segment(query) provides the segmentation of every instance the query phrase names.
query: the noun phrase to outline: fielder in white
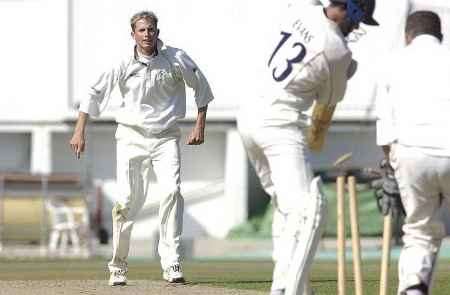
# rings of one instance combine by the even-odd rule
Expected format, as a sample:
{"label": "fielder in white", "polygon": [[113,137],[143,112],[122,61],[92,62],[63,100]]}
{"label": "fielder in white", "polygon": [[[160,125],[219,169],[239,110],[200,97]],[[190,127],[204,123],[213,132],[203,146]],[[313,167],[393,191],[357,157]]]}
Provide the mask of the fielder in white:
{"label": "fielder in white", "polygon": [[[285,295],[310,294],[308,274],[324,227],[326,215],[326,202],[320,188],[321,184],[320,178],[313,178],[313,173],[309,162],[310,150],[320,150],[336,105],[343,98],[348,80],[356,70],[356,62],[352,60],[352,54],[346,43],[346,36],[359,27],[360,22],[370,25],[378,25],[372,16],[375,6],[375,0],[337,0],[324,7],[310,2],[291,5],[281,17],[280,22],[274,35],[267,36],[272,42],[272,46],[266,53],[264,80],[260,83],[263,87],[261,96],[250,100],[242,109],[238,119],[238,126],[251,163],[254,167],[264,189],[271,197],[274,208],[272,233],[273,237],[273,258],[275,262],[271,295]],[[307,113],[314,105],[311,119]]]}
{"label": "fielder in white", "polygon": [[443,238],[446,234],[444,226],[438,215],[443,198],[450,198],[450,138],[448,134],[450,126],[450,117],[447,113],[450,109],[450,51],[442,45],[441,21],[438,15],[429,11],[416,11],[408,17],[405,32],[407,46],[392,54],[384,66],[377,101],[378,118],[377,125],[377,144],[382,146],[394,169],[406,215],[405,223],[403,227],[404,235],[403,239],[404,243],[399,262],[399,281],[398,294],[415,295],[431,294],[432,277],[436,266],[437,255]]}
{"label": "fielder in white", "polygon": [[143,205],[149,190],[149,173],[152,168],[162,191],[159,210],[160,226],[160,236],[158,248],[164,279],[170,282],[183,282],[184,278],[180,263],[180,243],[183,219],[183,199],[180,193],[180,154],[179,147],[180,131],[176,121],[186,115],[186,84],[194,90],[198,113],[196,123],[186,143],[190,145],[203,144],[207,107],[213,96],[207,81],[198,67],[183,50],[167,46],[159,39],[158,19],[153,12],[142,11],[131,17],[131,35],[136,44],[130,55],[109,71],[102,74],[96,83],[91,86],[85,100],[81,101],[79,117],[70,144],[78,158],[85,148],[85,127],[89,116],[98,116],[108,103],[112,91],[117,85],[122,96],[122,104],[116,115],[118,125],[115,137],[117,141],[117,179],[122,199],[113,209],[113,256],[108,265],[111,274],[109,285],[126,285],[127,260],[131,232],[136,216]]}

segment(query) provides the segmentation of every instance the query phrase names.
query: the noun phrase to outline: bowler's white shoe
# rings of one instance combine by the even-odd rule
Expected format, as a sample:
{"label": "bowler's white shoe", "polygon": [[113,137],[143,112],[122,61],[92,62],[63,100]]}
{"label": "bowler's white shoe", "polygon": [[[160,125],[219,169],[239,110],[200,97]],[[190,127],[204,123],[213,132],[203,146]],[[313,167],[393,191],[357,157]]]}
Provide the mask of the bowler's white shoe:
{"label": "bowler's white shoe", "polygon": [[127,271],[123,270],[118,270],[110,272],[109,286],[123,286],[127,284],[127,276],[126,278]]}
{"label": "bowler's white shoe", "polygon": [[278,289],[274,290],[271,290],[271,291],[270,295],[283,295],[285,294],[285,290],[283,289]]}
{"label": "bowler's white shoe", "polygon": [[166,268],[163,272],[163,277],[167,282],[172,283],[185,283],[185,281],[181,266],[179,263],[177,263]]}

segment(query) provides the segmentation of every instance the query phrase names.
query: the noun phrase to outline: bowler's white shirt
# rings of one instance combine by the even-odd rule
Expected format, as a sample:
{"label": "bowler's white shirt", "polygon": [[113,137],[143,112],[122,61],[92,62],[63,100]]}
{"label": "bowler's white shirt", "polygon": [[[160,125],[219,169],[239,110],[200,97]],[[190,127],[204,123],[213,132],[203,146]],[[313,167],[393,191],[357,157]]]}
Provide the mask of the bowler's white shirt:
{"label": "bowler's white shirt", "polygon": [[103,73],[95,84],[89,88],[87,97],[81,101],[79,110],[94,117],[99,116],[106,108],[110,100],[111,91],[118,85],[122,96],[122,106],[117,110],[115,116],[118,123],[142,128],[146,132],[154,134],[160,133],[175,125],[178,119],[186,117],[186,94],[185,83],[193,89],[197,107],[204,107],[213,99],[213,95],[206,79],[200,70],[190,57],[182,50],[164,45],[159,39],[157,54],[151,58],[139,56],[135,52],[109,71]]}
{"label": "bowler's white shirt", "polygon": [[410,45],[393,54],[387,61],[381,74],[378,90],[377,105],[377,145],[388,145],[394,142],[407,146],[416,147],[428,154],[440,156],[450,156],[450,51],[441,44],[438,39],[430,35],[420,35],[414,39]]}

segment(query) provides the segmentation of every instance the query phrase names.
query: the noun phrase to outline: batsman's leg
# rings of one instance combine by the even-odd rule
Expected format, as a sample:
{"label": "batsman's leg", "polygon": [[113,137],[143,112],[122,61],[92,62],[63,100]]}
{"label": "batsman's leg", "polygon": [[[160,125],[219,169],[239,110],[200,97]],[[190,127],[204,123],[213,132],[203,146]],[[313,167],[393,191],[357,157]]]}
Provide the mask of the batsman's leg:
{"label": "batsman's leg", "polygon": [[325,228],[327,212],[327,202],[321,190],[321,179],[317,177],[311,182],[310,198],[307,203],[306,209],[303,213],[301,218],[302,220],[301,226],[293,253],[292,260],[288,274],[285,295],[303,295],[304,289],[308,282],[308,275],[324,229]]}
{"label": "batsman's leg", "polygon": [[[255,170],[265,191],[271,196],[274,209],[274,219],[272,224],[274,269],[273,274],[273,281],[271,289],[271,294],[284,294],[286,286],[287,275],[292,257],[292,251],[288,250],[296,245],[295,236],[299,229],[299,221],[301,214],[294,214],[301,211],[301,206],[307,199],[312,172],[305,161],[305,152],[302,141],[303,136],[298,128],[281,129],[277,128],[266,128],[260,129],[256,133],[254,128],[244,128],[240,125],[240,131],[242,139],[248,153],[249,159]],[[311,294],[309,281],[306,277],[301,295]],[[291,232],[286,231],[287,219],[297,226],[290,226]],[[287,172],[291,177],[285,177]],[[277,178],[277,185],[273,184]],[[269,156],[272,161],[269,165]],[[291,181],[292,177],[296,181]]]}
{"label": "batsman's leg", "polygon": [[[300,253],[314,256],[314,251],[310,251],[310,242],[316,239],[309,240],[306,238],[311,236],[312,227],[304,224],[315,224],[315,217],[310,216],[318,211],[311,213],[317,200],[314,192],[318,190],[311,184],[313,179],[308,159],[308,152],[305,147],[304,136],[301,129],[294,127],[286,127],[284,128],[266,128],[264,133],[258,134],[257,140],[262,148],[268,161],[276,193],[277,208],[285,215],[283,230],[279,238],[279,242],[282,246],[283,250],[277,259],[274,271],[274,278],[273,287],[284,288],[285,292],[297,292],[295,294],[309,294],[303,292],[310,292],[308,276],[310,268],[309,258],[306,263],[298,262]],[[301,278],[298,282],[295,278],[298,273]],[[275,279],[279,278],[278,283]]]}
{"label": "batsman's leg", "polygon": [[271,177],[271,172],[268,161],[261,148],[256,143],[251,134],[252,131],[239,125],[240,134],[250,162],[254,169],[264,190],[271,198],[271,202],[273,207],[272,236],[272,245],[273,249],[272,253],[272,257],[274,264],[273,279],[271,289],[273,294],[283,294],[285,287],[285,276],[286,270],[284,266],[278,262],[285,251],[281,238],[284,231],[286,214],[280,211],[277,201],[275,189]]}
{"label": "batsman's leg", "polygon": [[[289,270],[289,265],[283,262],[283,256],[287,253],[285,244],[282,238],[284,235],[284,229],[286,225],[286,215],[281,212],[277,207],[275,201],[273,205],[274,207],[272,229],[273,252],[272,256],[274,263],[273,278],[273,282],[271,288],[271,294],[283,294],[286,287],[287,274]],[[312,291],[310,285],[309,279],[309,275],[307,273],[306,276],[305,281],[302,292],[299,293],[302,295],[310,295]],[[290,253],[287,259],[291,258]]]}

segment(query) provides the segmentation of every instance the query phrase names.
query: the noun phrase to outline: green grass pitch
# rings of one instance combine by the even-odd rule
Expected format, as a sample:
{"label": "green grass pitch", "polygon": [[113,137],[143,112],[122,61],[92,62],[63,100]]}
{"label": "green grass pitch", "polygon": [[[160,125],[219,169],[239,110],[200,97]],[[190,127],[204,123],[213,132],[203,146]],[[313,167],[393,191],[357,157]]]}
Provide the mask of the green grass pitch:
{"label": "green grass pitch", "polygon": [[[271,280],[272,265],[271,261],[225,261],[221,260],[213,261],[205,260],[203,261],[185,261],[184,266],[185,276],[191,284],[240,289],[247,289],[269,291]],[[106,261],[102,259],[78,260],[2,259],[0,263],[0,280],[81,280],[105,280],[105,285],[107,276]],[[312,287],[317,294],[336,294],[337,277],[335,261],[319,261],[314,264],[311,276]],[[159,264],[155,261],[132,259],[129,264],[129,280],[161,280]],[[378,294],[379,270],[379,261],[363,261],[364,295]],[[440,260],[433,291],[433,295],[445,295],[450,293],[450,260]],[[396,262],[392,262],[390,272],[390,287],[389,294],[395,294],[397,278]],[[353,294],[352,266],[348,263],[347,270],[348,277],[347,282],[348,294]]]}

